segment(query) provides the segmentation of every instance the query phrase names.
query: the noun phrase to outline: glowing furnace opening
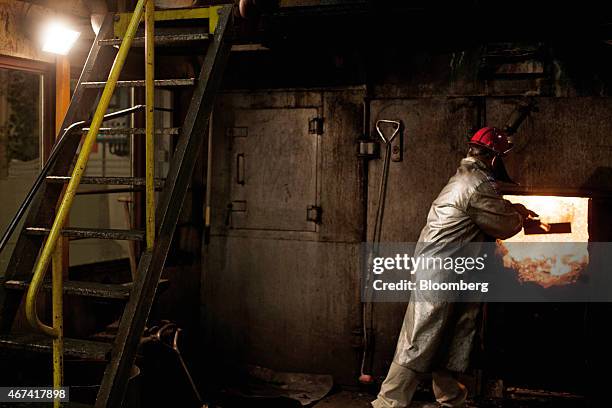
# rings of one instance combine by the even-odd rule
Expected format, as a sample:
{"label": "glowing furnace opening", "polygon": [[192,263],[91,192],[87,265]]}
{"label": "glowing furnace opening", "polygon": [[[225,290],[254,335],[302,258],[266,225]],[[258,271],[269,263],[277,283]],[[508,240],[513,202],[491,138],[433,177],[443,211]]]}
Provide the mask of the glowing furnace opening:
{"label": "glowing furnace opening", "polygon": [[[541,228],[526,228],[510,239],[499,242],[503,257],[505,267],[514,269],[518,275],[518,279],[522,282],[534,282],[546,288],[557,285],[566,285],[576,282],[589,261],[588,246],[588,210],[589,198],[580,197],[504,195],[505,198],[514,203],[520,203],[538,214]],[[540,245],[537,243],[550,243]]]}

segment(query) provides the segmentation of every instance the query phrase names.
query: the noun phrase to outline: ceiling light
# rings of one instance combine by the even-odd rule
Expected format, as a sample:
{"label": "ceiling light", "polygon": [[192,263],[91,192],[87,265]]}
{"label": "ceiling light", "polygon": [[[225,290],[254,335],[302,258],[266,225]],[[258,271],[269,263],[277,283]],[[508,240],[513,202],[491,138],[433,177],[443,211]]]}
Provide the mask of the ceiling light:
{"label": "ceiling light", "polygon": [[51,22],[43,29],[43,51],[63,55],[67,55],[70,50],[80,35],[80,32],[75,31],[60,22]]}

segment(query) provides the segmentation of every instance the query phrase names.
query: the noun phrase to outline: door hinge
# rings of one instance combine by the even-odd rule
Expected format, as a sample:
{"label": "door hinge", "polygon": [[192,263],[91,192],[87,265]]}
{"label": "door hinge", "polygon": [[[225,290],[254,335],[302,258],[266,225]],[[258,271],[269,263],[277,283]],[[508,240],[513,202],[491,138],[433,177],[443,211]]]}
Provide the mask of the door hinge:
{"label": "door hinge", "polygon": [[229,137],[247,137],[248,135],[248,127],[242,126],[238,126],[240,127],[230,127],[226,128],[226,135]]}
{"label": "door hinge", "polygon": [[323,135],[323,123],[324,121],[322,117],[317,117],[309,119],[308,128],[309,134]]}
{"label": "door hinge", "polygon": [[236,212],[243,213],[247,212],[247,200],[235,200],[227,205],[225,221],[226,226],[232,226],[232,214]]}
{"label": "door hinge", "polygon": [[314,222],[317,224],[320,224],[322,219],[322,208],[319,206],[317,206],[312,205],[307,207],[307,221]]}

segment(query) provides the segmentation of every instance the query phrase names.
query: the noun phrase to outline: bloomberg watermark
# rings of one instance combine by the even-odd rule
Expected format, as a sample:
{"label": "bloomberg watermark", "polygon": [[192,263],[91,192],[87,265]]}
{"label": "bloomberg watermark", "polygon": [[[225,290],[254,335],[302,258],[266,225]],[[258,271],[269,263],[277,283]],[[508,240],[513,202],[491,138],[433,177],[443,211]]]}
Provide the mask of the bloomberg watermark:
{"label": "bloomberg watermark", "polygon": [[566,242],[518,243],[489,242],[460,244],[452,243],[385,243],[377,245],[362,244],[361,288],[363,302],[405,302],[411,299],[418,301],[472,302],[612,302],[612,243],[586,243]]}

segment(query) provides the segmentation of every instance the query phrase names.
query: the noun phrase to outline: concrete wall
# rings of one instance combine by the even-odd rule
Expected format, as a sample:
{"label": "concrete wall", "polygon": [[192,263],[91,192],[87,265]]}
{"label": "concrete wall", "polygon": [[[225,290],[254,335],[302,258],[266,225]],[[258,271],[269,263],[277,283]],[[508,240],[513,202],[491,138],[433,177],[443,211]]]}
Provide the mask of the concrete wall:
{"label": "concrete wall", "polygon": [[3,24],[0,25],[0,54],[16,57],[36,60],[48,62],[53,62],[55,59],[54,55],[42,51],[39,42],[36,29],[31,22],[38,21],[43,21],[53,16],[52,11],[48,9],[34,4],[21,1],[9,0],[2,0],[0,3],[0,14]]}

